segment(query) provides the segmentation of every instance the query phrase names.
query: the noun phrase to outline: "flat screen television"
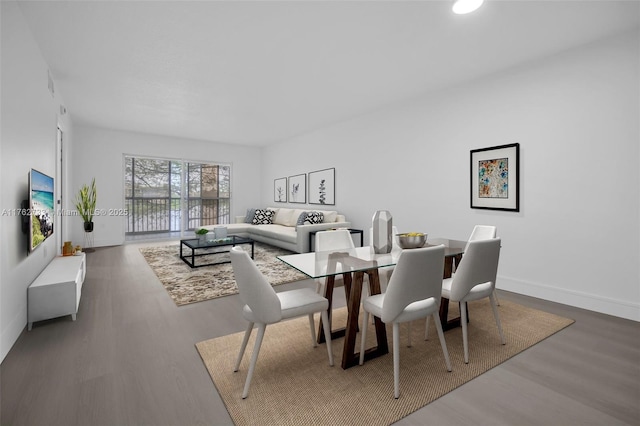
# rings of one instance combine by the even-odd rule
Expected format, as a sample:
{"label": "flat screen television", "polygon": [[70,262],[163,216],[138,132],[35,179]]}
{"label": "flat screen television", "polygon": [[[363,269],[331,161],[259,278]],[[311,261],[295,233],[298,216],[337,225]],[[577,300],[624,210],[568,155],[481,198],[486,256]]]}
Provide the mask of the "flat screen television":
{"label": "flat screen television", "polygon": [[54,178],[49,176],[32,168],[29,173],[28,228],[29,244],[28,249],[30,254],[47,239],[53,235],[54,229],[55,202],[54,199]]}

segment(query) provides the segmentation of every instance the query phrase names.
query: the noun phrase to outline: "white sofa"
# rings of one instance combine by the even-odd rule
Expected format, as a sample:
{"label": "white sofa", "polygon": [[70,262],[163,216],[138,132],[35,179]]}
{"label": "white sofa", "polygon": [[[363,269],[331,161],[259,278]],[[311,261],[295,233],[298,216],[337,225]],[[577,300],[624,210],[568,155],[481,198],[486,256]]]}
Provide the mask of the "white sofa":
{"label": "white sofa", "polygon": [[[273,207],[266,207],[266,209],[276,211],[271,224],[260,224],[256,225],[246,222],[252,219],[245,216],[236,216],[235,223],[224,225],[210,225],[201,227],[213,232],[216,227],[226,227],[228,235],[237,235],[250,238],[254,240],[300,253],[309,252],[309,232],[335,228],[348,228],[351,224],[344,216],[335,211],[316,209],[311,207],[300,209]],[[323,212],[324,222],[315,224],[297,224],[301,214],[308,212]]]}

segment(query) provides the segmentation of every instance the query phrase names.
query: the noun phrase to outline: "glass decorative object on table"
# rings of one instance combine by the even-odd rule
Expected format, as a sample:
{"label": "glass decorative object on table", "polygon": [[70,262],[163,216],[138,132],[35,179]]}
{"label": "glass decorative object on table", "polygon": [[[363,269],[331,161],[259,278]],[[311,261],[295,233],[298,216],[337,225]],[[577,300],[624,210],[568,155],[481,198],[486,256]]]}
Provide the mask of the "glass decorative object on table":
{"label": "glass decorative object on table", "polygon": [[392,216],[390,212],[386,210],[379,210],[375,212],[372,220],[373,236],[372,245],[376,254],[383,254],[390,253],[392,250],[393,239],[392,232]]}

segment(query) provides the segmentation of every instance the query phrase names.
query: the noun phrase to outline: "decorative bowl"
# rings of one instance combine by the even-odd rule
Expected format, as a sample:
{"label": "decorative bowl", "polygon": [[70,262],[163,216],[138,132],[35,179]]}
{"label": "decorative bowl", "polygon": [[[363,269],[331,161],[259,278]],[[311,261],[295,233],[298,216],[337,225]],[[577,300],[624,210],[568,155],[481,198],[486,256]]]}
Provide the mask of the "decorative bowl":
{"label": "decorative bowl", "polygon": [[418,233],[412,232],[414,233],[405,233],[397,234],[399,244],[401,248],[406,249],[418,248],[423,247],[426,242],[427,234],[423,233]]}

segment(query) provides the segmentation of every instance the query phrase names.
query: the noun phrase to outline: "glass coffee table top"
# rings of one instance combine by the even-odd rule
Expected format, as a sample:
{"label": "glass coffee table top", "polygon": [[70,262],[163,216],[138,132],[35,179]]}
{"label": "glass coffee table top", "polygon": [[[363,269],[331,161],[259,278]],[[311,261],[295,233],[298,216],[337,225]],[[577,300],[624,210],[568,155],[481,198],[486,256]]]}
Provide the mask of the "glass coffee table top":
{"label": "glass coffee table top", "polygon": [[196,238],[182,239],[180,243],[192,249],[201,248],[218,247],[239,244],[251,243],[254,241],[249,238],[232,235],[224,238],[219,239],[203,240]]}
{"label": "glass coffee table top", "polygon": [[[249,238],[232,235],[224,238],[207,240],[206,239],[192,238],[180,240],[180,258],[188,265],[192,268],[221,264],[230,262],[229,256],[221,256],[230,252],[232,246],[247,244],[251,245],[251,257],[253,260],[254,254],[254,240]],[[201,261],[196,265],[197,259]],[[225,247],[230,248],[225,251]]]}

